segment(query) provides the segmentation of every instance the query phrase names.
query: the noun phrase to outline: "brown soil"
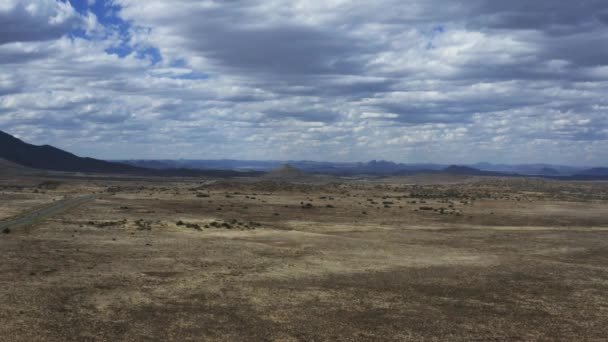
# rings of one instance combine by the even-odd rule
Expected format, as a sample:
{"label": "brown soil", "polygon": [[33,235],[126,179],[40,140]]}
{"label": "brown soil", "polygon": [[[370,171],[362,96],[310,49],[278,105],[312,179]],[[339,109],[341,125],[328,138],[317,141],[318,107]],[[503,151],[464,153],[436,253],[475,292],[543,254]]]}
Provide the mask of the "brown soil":
{"label": "brown soil", "polygon": [[362,341],[447,340],[451,341],[576,340],[603,340],[608,334],[608,183],[556,182],[533,179],[464,178],[461,182],[429,179],[414,184],[406,178],[372,182],[335,180],[324,184],[283,183],[264,180],[209,181],[205,180],[122,181],[118,179],[61,179],[49,184],[47,179],[9,177],[0,181],[0,220],[68,196],[96,194],[97,199],[35,225],[0,234],[0,341],[189,341],[213,340],[222,341]]}

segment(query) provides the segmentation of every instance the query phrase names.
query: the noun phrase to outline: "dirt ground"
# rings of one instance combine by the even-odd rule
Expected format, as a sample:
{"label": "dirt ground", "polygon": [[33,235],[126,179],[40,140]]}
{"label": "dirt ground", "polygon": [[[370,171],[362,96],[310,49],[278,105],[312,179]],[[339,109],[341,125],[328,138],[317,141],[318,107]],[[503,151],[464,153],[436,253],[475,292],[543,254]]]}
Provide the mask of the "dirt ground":
{"label": "dirt ground", "polygon": [[129,180],[94,178],[54,179],[12,178],[0,179],[0,220],[19,215],[62,198],[94,194],[97,199],[31,226],[18,228],[0,236],[0,341],[425,341],[604,340],[608,334],[608,182],[563,182],[532,179],[478,177],[445,181],[404,177],[387,180],[337,180],[316,184],[285,183],[271,180]]}

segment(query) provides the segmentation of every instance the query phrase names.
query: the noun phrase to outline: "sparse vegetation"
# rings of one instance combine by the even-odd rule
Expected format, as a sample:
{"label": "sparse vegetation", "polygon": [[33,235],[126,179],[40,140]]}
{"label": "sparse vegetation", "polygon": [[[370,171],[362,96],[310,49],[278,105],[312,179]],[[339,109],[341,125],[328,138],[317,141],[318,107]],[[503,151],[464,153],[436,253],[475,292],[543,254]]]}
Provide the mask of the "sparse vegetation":
{"label": "sparse vegetation", "polygon": [[23,332],[18,317],[49,340],[60,340],[75,327],[94,326],[107,340],[144,339],[153,334],[167,340],[196,338],[227,340],[255,339],[322,340],[328,336],[367,340],[494,340],[601,340],[608,332],[601,305],[608,300],[602,281],[608,274],[605,263],[608,192],[608,183],[573,183],[484,179],[462,184],[404,184],[379,181],[318,184],[242,180],[208,183],[186,180],[159,183],[112,180],[78,181],[63,180],[59,188],[35,192],[40,182],[0,187],[0,198],[6,218],[87,188],[100,193],[98,200],[21,231],[16,229],[0,240],[3,257],[3,277],[9,281],[0,314],[5,317],[0,336]]}
{"label": "sparse vegetation", "polygon": [[152,229],[152,223],[149,221],[141,219],[139,219],[135,221],[135,224],[138,230],[148,230],[148,231]]}

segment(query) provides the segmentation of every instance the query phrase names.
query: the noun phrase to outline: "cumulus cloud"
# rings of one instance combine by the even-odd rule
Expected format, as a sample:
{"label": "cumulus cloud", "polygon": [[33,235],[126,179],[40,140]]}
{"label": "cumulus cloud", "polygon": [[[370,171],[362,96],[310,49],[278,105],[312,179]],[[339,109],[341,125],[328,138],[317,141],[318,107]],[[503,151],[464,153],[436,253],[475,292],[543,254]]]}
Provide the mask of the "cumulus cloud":
{"label": "cumulus cloud", "polygon": [[505,162],[556,162],[597,165],[608,158],[608,43],[608,5],[605,1],[561,2],[550,0],[520,0],[505,2],[478,0],[459,2],[410,0],[348,1],[303,1],[125,0],[74,2],[50,0],[11,0],[0,3],[0,127],[35,142],[52,143],[85,154],[108,158],[210,158],[364,160],[381,158],[409,162],[474,162],[483,160]]}
{"label": "cumulus cloud", "polygon": [[45,41],[58,38],[76,28],[81,24],[81,18],[69,3],[52,0],[4,0],[0,6],[0,44],[16,42]]}

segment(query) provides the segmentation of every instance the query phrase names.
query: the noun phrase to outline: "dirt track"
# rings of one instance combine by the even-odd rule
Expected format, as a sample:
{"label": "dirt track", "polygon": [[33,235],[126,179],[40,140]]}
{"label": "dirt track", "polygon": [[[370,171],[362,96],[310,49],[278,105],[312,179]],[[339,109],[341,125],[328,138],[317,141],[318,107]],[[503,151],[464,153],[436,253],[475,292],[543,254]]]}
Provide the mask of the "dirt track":
{"label": "dirt track", "polygon": [[13,230],[16,228],[30,225],[45,219],[52,217],[52,216],[69,209],[80,205],[86,202],[94,200],[96,196],[90,195],[84,196],[62,200],[45,207],[23,214],[16,218],[10,219],[0,223],[0,232],[8,232]]}

